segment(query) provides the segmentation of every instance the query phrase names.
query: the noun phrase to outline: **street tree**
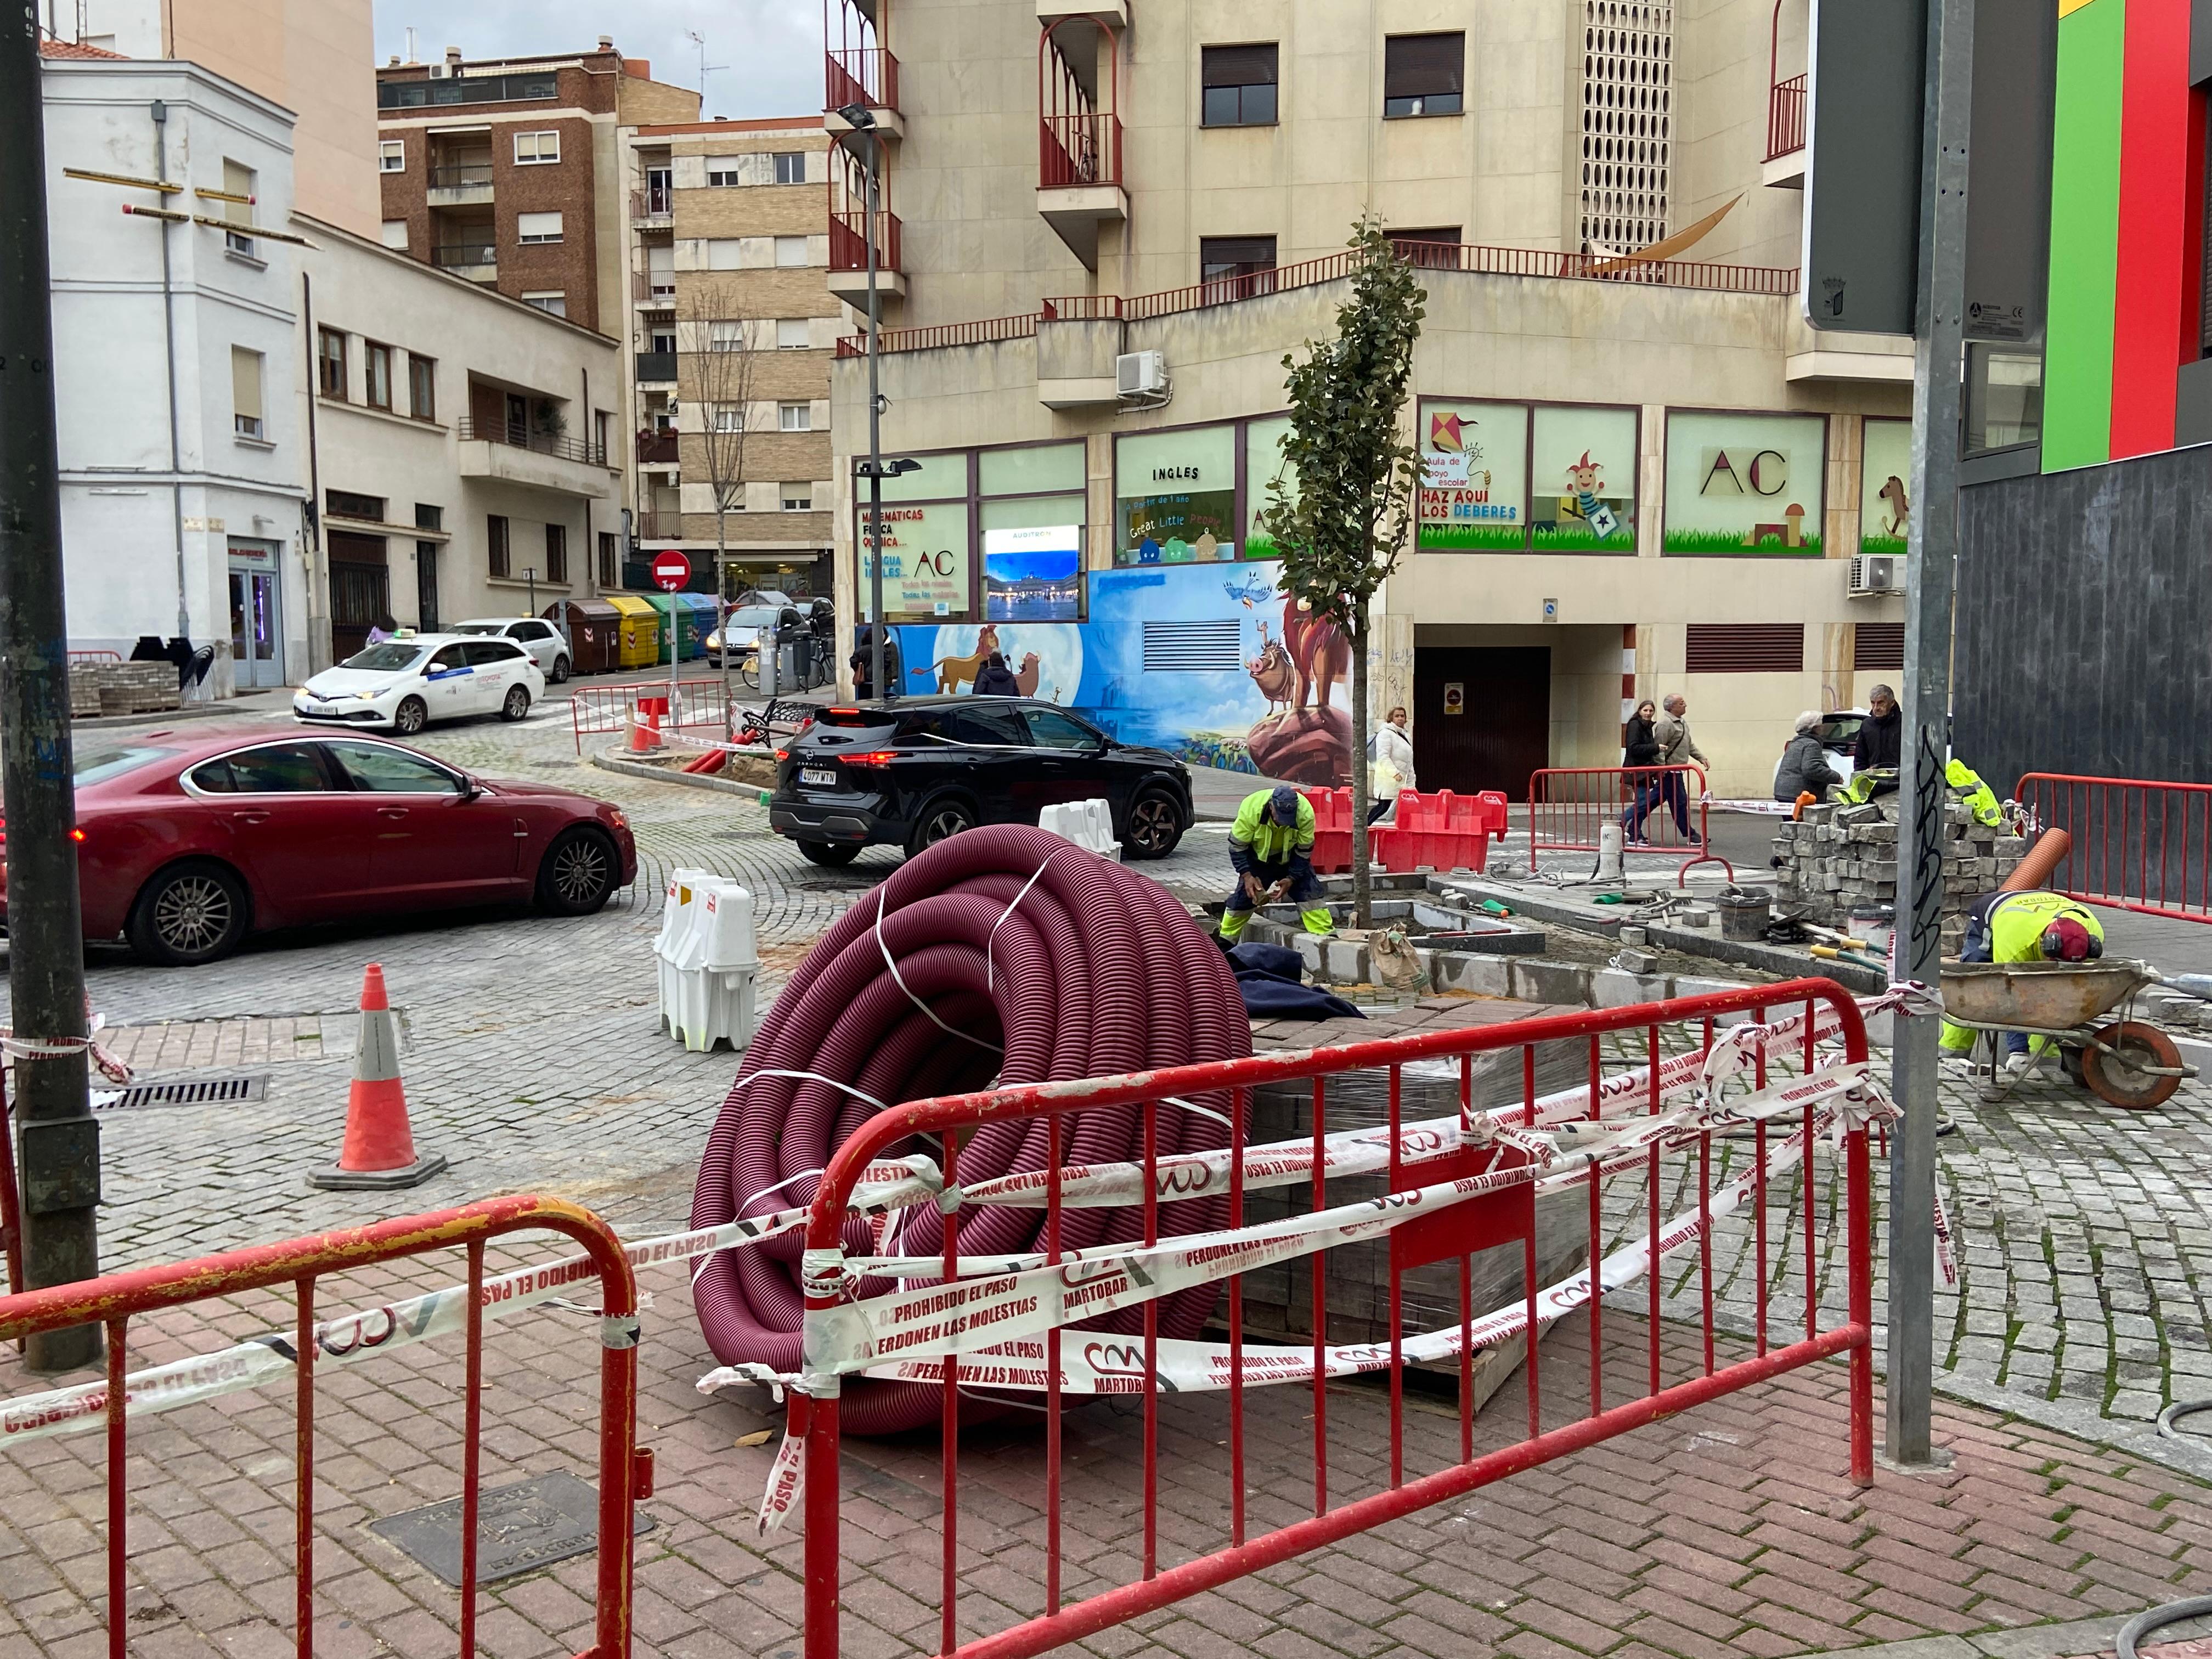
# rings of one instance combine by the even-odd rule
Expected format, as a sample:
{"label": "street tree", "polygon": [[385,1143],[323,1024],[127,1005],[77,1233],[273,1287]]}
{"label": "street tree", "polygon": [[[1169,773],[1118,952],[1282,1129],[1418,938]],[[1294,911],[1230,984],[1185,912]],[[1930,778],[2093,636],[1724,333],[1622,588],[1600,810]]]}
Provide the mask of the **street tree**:
{"label": "street tree", "polygon": [[1356,926],[1372,924],[1367,825],[1371,783],[1365,755],[1371,721],[1368,686],[1371,600],[1401,560],[1414,520],[1419,477],[1419,452],[1405,437],[1401,422],[1426,300],[1412,268],[1373,217],[1365,217],[1351,236],[1351,291],[1337,312],[1335,337],[1307,343],[1304,362],[1285,356],[1291,430],[1281,443],[1285,465],[1271,487],[1259,524],[1282,550],[1285,592],[1343,632],[1349,644],[1352,853]]}
{"label": "street tree", "polygon": [[678,392],[698,412],[703,467],[712,490],[715,526],[714,583],[718,632],[725,635],[719,657],[726,742],[734,730],[726,628],[730,595],[727,580],[727,516],[744,499],[749,406],[756,386],[762,331],[774,325],[739,315],[739,296],[728,283],[704,282],[690,288],[683,320],[690,337],[682,367]]}

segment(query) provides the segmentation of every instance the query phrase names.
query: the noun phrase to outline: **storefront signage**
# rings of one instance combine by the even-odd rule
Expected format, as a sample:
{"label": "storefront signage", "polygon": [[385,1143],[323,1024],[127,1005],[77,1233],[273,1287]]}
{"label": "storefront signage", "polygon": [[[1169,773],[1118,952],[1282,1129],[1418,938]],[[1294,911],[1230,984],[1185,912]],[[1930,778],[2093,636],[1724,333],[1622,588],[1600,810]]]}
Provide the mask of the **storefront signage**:
{"label": "storefront signage", "polygon": [[1822,416],[1670,410],[1667,430],[1667,496],[1662,550],[1670,555],[1817,556],[1822,552],[1826,421]]}
{"label": "storefront signage", "polygon": [[1128,436],[1116,443],[1116,563],[1124,566],[1174,565],[1233,560],[1239,556],[1236,476],[1237,427],[1224,424]]}
{"label": "storefront signage", "polygon": [[860,563],[860,610],[866,611],[868,590],[873,580],[873,555],[879,543],[884,568],[884,606],[888,617],[950,617],[968,614],[970,601],[968,544],[968,510],[965,503],[944,503],[885,508],[878,534],[866,534]]}
{"label": "storefront signage", "polygon": [[1429,550],[1519,550],[1526,546],[1528,404],[1456,402],[1424,402],[1421,418],[1422,484],[1419,495],[1418,546]]}

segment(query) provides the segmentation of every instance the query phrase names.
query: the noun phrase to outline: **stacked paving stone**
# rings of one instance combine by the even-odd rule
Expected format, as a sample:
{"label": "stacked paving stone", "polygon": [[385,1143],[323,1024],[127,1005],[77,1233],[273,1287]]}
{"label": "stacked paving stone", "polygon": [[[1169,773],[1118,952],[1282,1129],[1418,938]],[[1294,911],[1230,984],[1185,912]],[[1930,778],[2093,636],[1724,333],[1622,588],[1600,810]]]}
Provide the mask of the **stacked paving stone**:
{"label": "stacked paving stone", "polygon": [[[1784,825],[1774,843],[1777,863],[1776,911],[1825,926],[1844,927],[1856,907],[1898,905],[1899,838],[1896,796],[1861,805],[1808,805],[1801,821]],[[1966,922],[1964,911],[1973,898],[1998,888],[2027,850],[2025,839],[1979,823],[1963,801],[1947,801],[1943,832],[1943,955],[1956,956]]]}

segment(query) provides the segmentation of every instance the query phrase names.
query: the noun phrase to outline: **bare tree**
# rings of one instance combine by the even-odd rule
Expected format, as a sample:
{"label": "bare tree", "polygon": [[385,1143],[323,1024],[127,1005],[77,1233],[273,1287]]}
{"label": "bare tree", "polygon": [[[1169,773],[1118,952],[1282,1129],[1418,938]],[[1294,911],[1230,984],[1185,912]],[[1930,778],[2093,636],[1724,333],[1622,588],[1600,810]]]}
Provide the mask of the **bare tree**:
{"label": "bare tree", "polygon": [[732,283],[706,281],[690,287],[681,319],[689,341],[680,337],[679,391],[699,412],[705,468],[713,492],[715,527],[714,586],[718,635],[725,635],[719,654],[726,742],[734,730],[729,669],[730,642],[725,634],[728,605],[726,517],[745,488],[744,453],[749,425],[748,411],[756,377],[760,329],[771,325],[738,315],[739,301]]}

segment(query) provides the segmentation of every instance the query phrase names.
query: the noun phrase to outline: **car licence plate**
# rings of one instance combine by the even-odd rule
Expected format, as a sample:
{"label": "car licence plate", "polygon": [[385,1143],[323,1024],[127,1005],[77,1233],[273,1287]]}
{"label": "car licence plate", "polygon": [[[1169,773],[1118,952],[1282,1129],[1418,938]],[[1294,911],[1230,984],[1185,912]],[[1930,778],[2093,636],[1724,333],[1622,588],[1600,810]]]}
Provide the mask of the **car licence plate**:
{"label": "car licence plate", "polygon": [[800,769],[799,781],[805,784],[829,787],[835,787],[838,781],[836,773],[833,769],[808,767]]}

